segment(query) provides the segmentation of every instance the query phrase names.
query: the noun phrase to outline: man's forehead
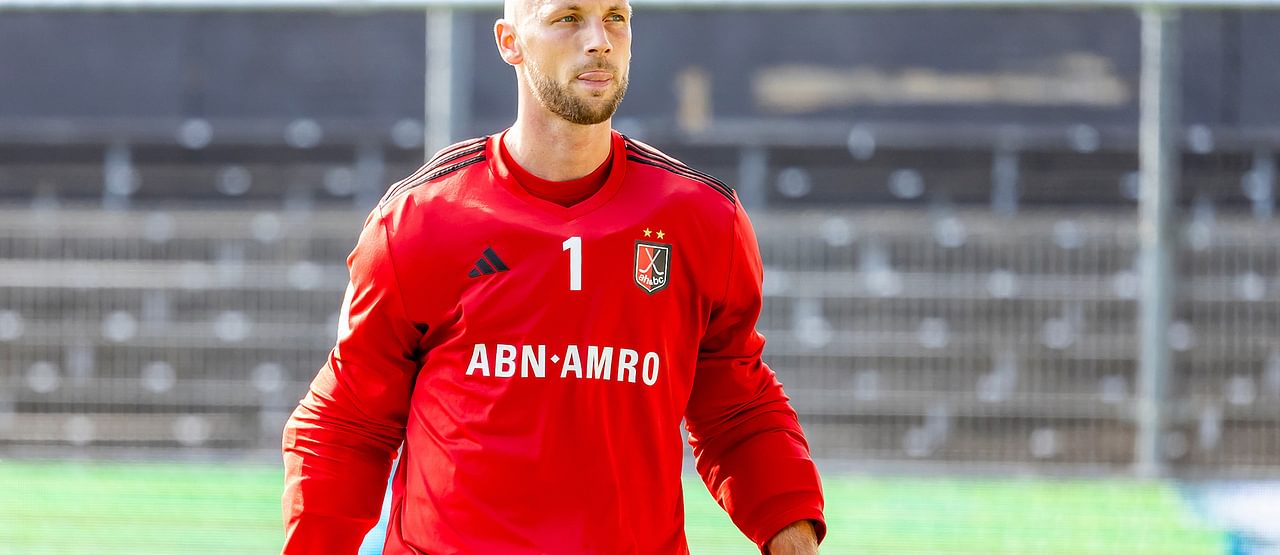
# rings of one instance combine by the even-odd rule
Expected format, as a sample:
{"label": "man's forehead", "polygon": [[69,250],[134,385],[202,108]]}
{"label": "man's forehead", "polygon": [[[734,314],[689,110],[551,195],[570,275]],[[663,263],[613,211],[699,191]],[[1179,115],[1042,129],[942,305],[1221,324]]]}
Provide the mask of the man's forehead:
{"label": "man's forehead", "polygon": [[630,13],[631,9],[629,1],[625,0],[505,0],[505,13],[510,16],[529,15],[564,9],[584,10],[594,9],[618,10]]}

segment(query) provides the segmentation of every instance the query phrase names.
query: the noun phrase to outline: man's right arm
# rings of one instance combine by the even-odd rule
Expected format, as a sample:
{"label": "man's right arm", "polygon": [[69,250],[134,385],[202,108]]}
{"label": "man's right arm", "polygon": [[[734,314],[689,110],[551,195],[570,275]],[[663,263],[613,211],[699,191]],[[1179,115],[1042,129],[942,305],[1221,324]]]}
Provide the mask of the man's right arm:
{"label": "man's right arm", "polygon": [[375,210],[367,220],[357,245],[347,260],[351,276],[339,319],[337,344],[286,425],[282,443],[285,471],[283,509],[286,537],[283,553],[356,553],[364,536],[377,522],[390,469],[403,438],[413,384],[419,363],[425,326],[416,325],[407,314],[380,210]]}

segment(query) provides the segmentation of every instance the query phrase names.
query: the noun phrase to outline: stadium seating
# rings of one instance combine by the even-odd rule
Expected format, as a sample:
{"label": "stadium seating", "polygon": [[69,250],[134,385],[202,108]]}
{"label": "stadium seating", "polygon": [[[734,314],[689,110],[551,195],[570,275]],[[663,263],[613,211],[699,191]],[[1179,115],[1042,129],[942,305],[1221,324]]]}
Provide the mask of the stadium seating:
{"label": "stadium seating", "polygon": [[[1133,462],[1137,376],[1136,226],[1132,212],[1025,213],[1012,220],[984,209],[774,210],[754,216],[767,269],[765,305],[760,326],[771,341],[765,353],[792,395],[819,458],[873,464],[901,462],[1122,472]],[[141,448],[270,451],[278,444],[281,425],[330,347],[345,274],[342,264],[365,215],[356,210],[144,210],[120,212],[48,207],[0,210],[0,444],[7,450]],[[1184,283],[1170,336],[1176,355],[1165,446],[1171,459],[1184,471],[1274,469],[1280,378],[1277,230],[1266,223],[1220,215],[1212,230],[1212,249],[1182,248]]]}

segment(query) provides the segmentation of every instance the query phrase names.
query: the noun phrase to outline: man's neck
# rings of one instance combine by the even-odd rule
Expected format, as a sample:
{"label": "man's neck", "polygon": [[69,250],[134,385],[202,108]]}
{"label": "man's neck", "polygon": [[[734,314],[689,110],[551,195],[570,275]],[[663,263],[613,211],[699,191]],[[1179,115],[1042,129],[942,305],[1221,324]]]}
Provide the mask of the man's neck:
{"label": "man's neck", "polygon": [[514,161],[527,171],[538,177],[551,181],[565,181],[583,177],[599,167],[611,153],[611,120],[588,126],[573,124],[549,114],[544,117],[528,117],[522,113],[504,137],[505,144]]}

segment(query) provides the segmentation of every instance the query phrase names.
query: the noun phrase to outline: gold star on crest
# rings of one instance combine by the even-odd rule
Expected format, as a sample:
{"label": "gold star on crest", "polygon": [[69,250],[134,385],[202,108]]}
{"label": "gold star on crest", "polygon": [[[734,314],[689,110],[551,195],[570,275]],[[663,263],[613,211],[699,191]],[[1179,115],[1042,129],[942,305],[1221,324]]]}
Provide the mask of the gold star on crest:
{"label": "gold star on crest", "polygon": [[663,239],[665,234],[662,230],[659,230],[657,233],[657,238],[659,239]]}
{"label": "gold star on crest", "polygon": [[643,229],[642,231],[645,237],[651,237],[652,235],[652,231],[648,228]]}

